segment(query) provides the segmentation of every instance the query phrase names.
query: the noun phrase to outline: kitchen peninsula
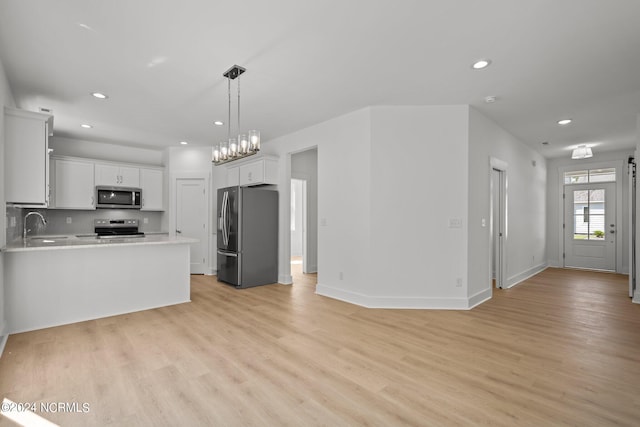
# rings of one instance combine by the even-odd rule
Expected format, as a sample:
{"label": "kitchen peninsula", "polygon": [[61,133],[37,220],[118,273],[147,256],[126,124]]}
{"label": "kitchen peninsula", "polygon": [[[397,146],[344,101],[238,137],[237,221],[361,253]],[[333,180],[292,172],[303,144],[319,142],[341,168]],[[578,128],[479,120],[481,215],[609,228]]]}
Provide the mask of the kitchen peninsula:
{"label": "kitchen peninsula", "polygon": [[126,238],[110,240],[100,240],[93,237],[63,236],[39,236],[25,240],[21,239],[9,244],[1,250],[5,253],[5,292],[6,314],[9,333],[17,333],[182,303],[190,302],[190,264],[189,245],[196,240],[165,235],[148,235],[143,238]]}

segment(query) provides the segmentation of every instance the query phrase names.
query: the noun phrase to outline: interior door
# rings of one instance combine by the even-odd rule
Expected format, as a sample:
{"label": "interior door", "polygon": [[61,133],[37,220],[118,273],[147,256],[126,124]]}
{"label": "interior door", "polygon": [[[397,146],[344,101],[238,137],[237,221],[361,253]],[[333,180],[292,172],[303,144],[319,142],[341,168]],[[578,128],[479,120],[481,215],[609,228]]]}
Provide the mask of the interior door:
{"label": "interior door", "polygon": [[206,272],[208,249],[208,207],[205,183],[205,179],[176,179],[176,232],[179,236],[193,238],[199,241],[191,244],[190,256],[191,264],[191,274],[203,274]]}
{"label": "interior door", "polygon": [[616,189],[614,183],[591,183],[565,186],[564,201],[565,220],[564,225],[564,266],[569,267],[614,271],[616,267],[616,230],[615,193]]}

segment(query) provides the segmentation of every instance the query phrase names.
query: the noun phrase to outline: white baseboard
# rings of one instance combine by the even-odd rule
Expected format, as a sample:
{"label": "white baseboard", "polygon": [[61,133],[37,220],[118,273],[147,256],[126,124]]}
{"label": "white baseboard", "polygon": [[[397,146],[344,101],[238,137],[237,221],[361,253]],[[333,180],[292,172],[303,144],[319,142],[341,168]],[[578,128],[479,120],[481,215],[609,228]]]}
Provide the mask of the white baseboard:
{"label": "white baseboard", "polygon": [[548,267],[547,263],[542,263],[529,269],[508,278],[505,288],[510,288],[537,274],[543,271]]}
{"label": "white baseboard", "polygon": [[306,273],[310,274],[317,273],[317,265],[308,265],[307,267],[307,271]]}
{"label": "white baseboard", "polygon": [[326,286],[321,284],[317,284],[316,289],[316,294],[327,297],[368,308],[403,309],[431,309],[454,310],[466,310],[470,308],[469,301],[467,298],[439,298],[417,297],[389,297],[371,296]]}
{"label": "white baseboard", "polygon": [[633,303],[640,304],[640,289],[637,288],[634,292],[634,297],[633,295],[632,301]]}
{"label": "white baseboard", "polygon": [[9,334],[7,333],[7,329],[6,320],[2,320],[2,323],[0,327],[0,357],[2,356]]}
{"label": "white baseboard", "polygon": [[293,284],[293,279],[291,275],[279,275],[278,279],[278,283],[286,285],[290,285]]}
{"label": "white baseboard", "polygon": [[468,301],[468,305],[469,309],[471,309],[477,306],[490,299],[491,299],[492,295],[492,289],[488,288],[477,293],[470,297],[469,297]]}

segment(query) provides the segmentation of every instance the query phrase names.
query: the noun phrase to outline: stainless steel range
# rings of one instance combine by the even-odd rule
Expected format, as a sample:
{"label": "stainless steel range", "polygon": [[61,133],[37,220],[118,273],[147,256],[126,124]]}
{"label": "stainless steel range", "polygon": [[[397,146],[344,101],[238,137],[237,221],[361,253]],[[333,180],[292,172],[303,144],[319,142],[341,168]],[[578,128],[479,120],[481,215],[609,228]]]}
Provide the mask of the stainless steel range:
{"label": "stainless steel range", "polygon": [[94,222],[94,231],[99,239],[106,239],[138,237],[144,237],[144,233],[139,231],[139,221],[136,219],[120,219],[116,220],[102,219],[96,219]]}

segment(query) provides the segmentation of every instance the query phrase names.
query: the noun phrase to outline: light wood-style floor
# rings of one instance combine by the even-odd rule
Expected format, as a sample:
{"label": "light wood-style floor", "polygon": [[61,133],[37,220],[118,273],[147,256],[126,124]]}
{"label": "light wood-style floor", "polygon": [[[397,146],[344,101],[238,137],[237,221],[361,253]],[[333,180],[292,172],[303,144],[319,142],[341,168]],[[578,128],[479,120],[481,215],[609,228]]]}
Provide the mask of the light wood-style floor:
{"label": "light wood-style floor", "polygon": [[428,426],[469,425],[575,425],[579,426],[640,425],[640,306],[632,304],[627,296],[626,276],[551,268],[511,290],[495,290],[493,299],[470,311],[385,310],[367,309],[315,295],[315,275],[302,276],[297,269],[294,286],[270,285],[240,291],[216,282],[215,277],[192,276],[192,303],[10,336],[0,364],[0,395],[16,402],[89,402],[91,412],[83,414],[53,413],[46,418],[65,426],[280,426],[405,425]]}

